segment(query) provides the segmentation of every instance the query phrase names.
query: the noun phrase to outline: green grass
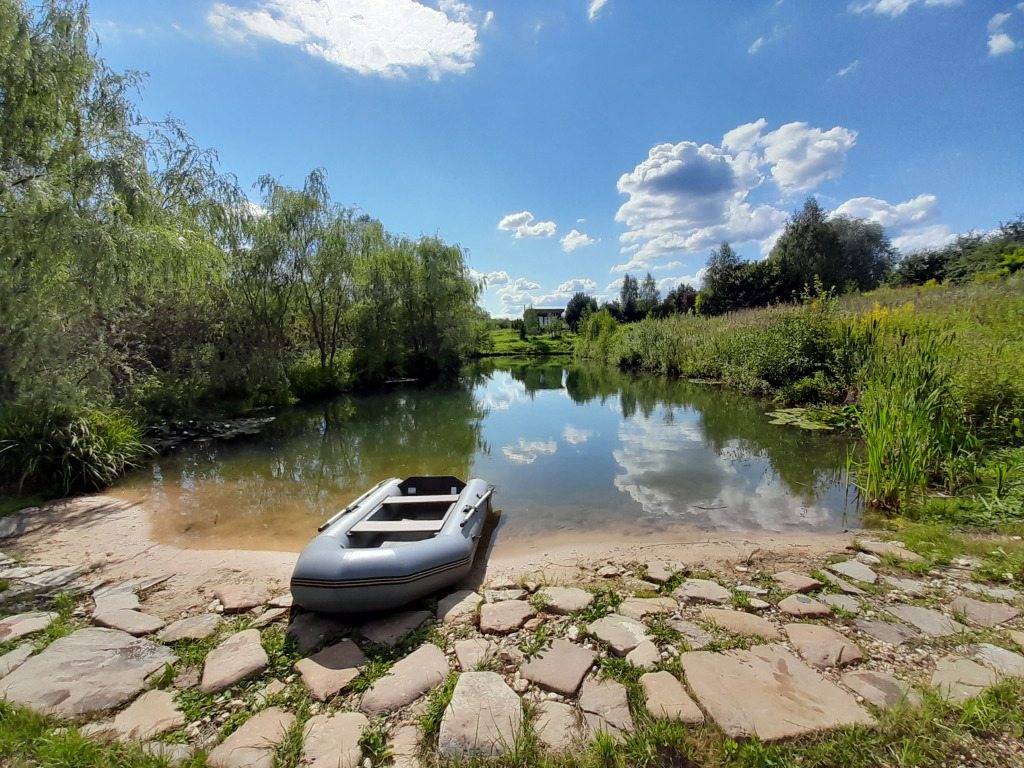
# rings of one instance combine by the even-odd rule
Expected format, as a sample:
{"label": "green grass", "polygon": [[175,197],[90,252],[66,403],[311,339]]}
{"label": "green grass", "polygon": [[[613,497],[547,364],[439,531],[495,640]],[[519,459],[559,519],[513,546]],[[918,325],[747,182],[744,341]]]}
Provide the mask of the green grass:
{"label": "green grass", "polygon": [[446,680],[431,691],[424,711],[419,718],[419,722],[424,742],[429,742],[435,740],[438,734],[445,711],[450,703],[459,677],[459,673],[451,673]]}
{"label": "green grass", "polygon": [[489,332],[479,356],[528,356],[573,355],[576,336],[569,331],[558,337],[545,335],[531,336],[524,340],[519,338],[519,332],[513,329],[494,329]]}
{"label": "green grass", "polygon": [[27,508],[38,507],[55,497],[51,495],[35,494],[17,494],[13,493],[0,493],[0,517],[15,513]]}

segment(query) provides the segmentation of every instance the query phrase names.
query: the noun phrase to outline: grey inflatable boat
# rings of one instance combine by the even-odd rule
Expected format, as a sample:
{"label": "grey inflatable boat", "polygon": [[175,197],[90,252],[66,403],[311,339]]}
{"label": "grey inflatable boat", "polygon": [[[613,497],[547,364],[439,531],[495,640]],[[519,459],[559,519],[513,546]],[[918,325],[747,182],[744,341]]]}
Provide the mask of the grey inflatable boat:
{"label": "grey inflatable boat", "polygon": [[490,511],[494,487],[477,478],[466,483],[450,475],[385,479],[321,526],[318,535],[301,552],[291,578],[291,591],[294,603],[310,610],[333,613],[350,613],[392,609],[458,582],[469,573],[485,520]]}

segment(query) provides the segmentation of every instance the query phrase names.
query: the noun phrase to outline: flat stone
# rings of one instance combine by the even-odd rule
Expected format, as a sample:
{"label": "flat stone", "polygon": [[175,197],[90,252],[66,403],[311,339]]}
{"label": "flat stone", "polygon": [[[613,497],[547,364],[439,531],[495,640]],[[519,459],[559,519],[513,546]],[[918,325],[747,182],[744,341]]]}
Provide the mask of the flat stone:
{"label": "flat stone", "polygon": [[597,570],[597,575],[603,578],[617,578],[620,574],[620,569],[612,565],[607,565]]}
{"label": "flat stone", "polygon": [[546,612],[560,615],[564,615],[587,608],[594,602],[595,595],[582,589],[571,587],[545,587],[537,592],[547,600]]}
{"label": "flat stone", "polygon": [[41,511],[38,507],[31,507],[14,514],[0,517],[0,538],[14,538],[38,530],[43,526],[43,522],[35,516]]}
{"label": "flat stone", "polygon": [[483,638],[472,638],[458,641],[454,643],[455,655],[460,668],[463,672],[474,671],[485,659],[495,656],[495,647],[493,643]]}
{"label": "flat stone", "polygon": [[588,625],[587,630],[590,635],[607,644],[616,656],[623,657],[645,640],[650,639],[645,625],[633,619],[613,614],[597,620]]}
{"label": "flat stone", "polygon": [[645,640],[626,655],[626,659],[633,665],[642,669],[650,670],[661,661],[661,655],[657,646],[651,640]]}
{"label": "flat stone", "polygon": [[934,637],[948,636],[966,631],[967,627],[933,610],[919,606],[907,605],[890,605],[885,608],[889,613],[912,625],[925,634]]}
{"label": "flat stone", "polygon": [[92,621],[101,626],[123,631],[136,636],[142,636],[155,633],[164,627],[165,623],[157,617],[134,610],[116,610],[94,616]]}
{"label": "flat stone", "polygon": [[359,675],[359,668],[366,663],[366,658],[357,645],[350,640],[346,639],[335,645],[327,647],[311,657],[296,662],[294,668],[300,675],[303,683],[316,701],[324,701],[349,685]]}
{"label": "flat stone", "polygon": [[173,682],[174,687],[179,690],[182,690],[198,686],[201,678],[200,670],[195,667],[186,667],[177,672]]}
{"label": "flat stone", "polygon": [[70,566],[66,567],[54,569],[38,575],[26,578],[25,582],[39,589],[55,589],[63,586],[75,580],[89,571],[89,568],[80,566]]}
{"label": "flat stone", "polygon": [[290,594],[286,593],[272,598],[268,601],[268,605],[275,608],[291,608],[293,605],[293,598]]}
{"label": "flat stone", "polygon": [[477,611],[483,601],[483,596],[471,590],[460,590],[449,595],[439,601],[437,609],[437,618],[447,625],[466,624],[475,624]]}
{"label": "flat stone", "polygon": [[938,660],[931,682],[931,686],[938,689],[943,698],[954,703],[961,703],[980,694],[988,687],[999,681],[997,673],[968,659],[950,656]]}
{"label": "flat stone", "polygon": [[698,625],[689,621],[678,619],[673,619],[666,622],[667,626],[675,630],[681,634],[686,644],[688,650],[699,650],[716,639],[713,635]]}
{"label": "flat stone", "polygon": [[775,626],[763,618],[741,611],[705,608],[703,614],[706,620],[714,623],[723,629],[734,634],[762,637],[773,642],[784,638]]}
{"label": "flat stone", "polygon": [[143,688],[149,675],[175,662],[176,656],[162,645],[115,630],[98,628],[85,628],[58,640],[28,660],[0,681],[0,696],[6,696],[11,702],[62,718],[70,718],[89,713],[115,708],[132,697]]}
{"label": "flat stone", "polygon": [[780,645],[765,645],[743,650],[715,653],[702,651],[685,653],[681,658],[687,681],[703,707],[730,738],[757,737],[763,741],[771,741],[849,725],[874,725],[874,719],[858,705],[852,695],[825,679]]}
{"label": "flat stone", "polygon": [[419,748],[420,734],[418,725],[404,725],[397,728],[393,733],[391,742],[392,764],[393,768],[421,768],[419,756]]}
{"label": "flat stone", "polygon": [[22,566],[21,565],[0,568],[0,578],[7,579],[15,579],[22,580],[40,574],[44,573],[52,568],[52,566],[42,565],[31,566],[33,565]]}
{"label": "flat stone", "polygon": [[144,693],[127,708],[116,716],[109,727],[110,736],[122,742],[141,742],[150,740],[161,734],[184,726],[186,722],[183,714],[174,702],[174,693],[167,691],[151,690]]}
{"label": "flat stone", "polygon": [[820,581],[804,574],[787,571],[775,573],[773,577],[784,591],[795,593],[805,593],[819,589],[824,585]]}
{"label": "flat stone", "polygon": [[992,668],[1002,676],[1011,677],[1024,677],[1024,657],[1011,651],[998,646],[982,642],[974,647],[973,658]]}
{"label": "flat stone", "polygon": [[881,565],[883,560],[879,557],[865,552],[857,552],[854,559],[858,562],[866,565],[873,566]]}
{"label": "flat stone", "polygon": [[635,620],[641,620],[649,615],[668,614],[678,610],[679,605],[674,599],[666,597],[656,598],[627,598],[614,610],[619,614]]}
{"label": "flat stone", "polygon": [[758,597],[762,597],[769,594],[769,590],[749,585],[742,584],[735,587],[735,591]]}
{"label": "flat stone", "polygon": [[791,642],[806,662],[817,669],[845,666],[863,660],[863,655],[859,647],[845,636],[829,627],[820,625],[793,623],[784,626]]}
{"label": "flat stone", "polygon": [[232,584],[219,586],[214,592],[215,597],[221,602],[225,613],[233,613],[244,612],[256,607],[266,604],[269,596],[265,586],[253,584]]}
{"label": "flat stone", "polygon": [[507,634],[520,628],[529,619],[536,615],[536,611],[525,601],[514,600],[504,602],[482,605],[480,615],[480,630],[485,633],[492,634]]}
{"label": "flat stone", "polygon": [[672,596],[681,602],[708,603],[716,603],[720,604],[728,602],[732,597],[732,592],[715,582],[702,579],[687,579],[673,591]]}
{"label": "flat stone", "polygon": [[253,626],[259,628],[264,627],[288,615],[291,608],[271,608],[260,614],[253,622]]}
{"label": "flat stone", "polygon": [[495,603],[513,600],[522,600],[528,595],[527,590],[515,588],[516,589],[494,590],[485,590],[486,601],[489,603]]}
{"label": "flat stone", "polygon": [[146,754],[160,760],[170,768],[176,768],[183,762],[191,758],[195,751],[195,746],[188,744],[180,743],[158,742],[154,741],[142,744],[142,751]]}
{"label": "flat stone", "polygon": [[1020,615],[1021,611],[1016,608],[1000,603],[983,602],[965,597],[958,597],[949,605],[952,613],[965,615],[970,623],[986,627],[992,627],[1009,621]]}
{"label": "flat stone", "polygon": [[1020,648],[1024,649],[1024,632],[1019,631],[1009,630],[1007,633],[1010,637],[1013,642]]}
{"label": "flat stone", "polygon": [[141,610],[141,604],[136,593],[129,589],[114,591],[105,591],[98,596],[94,596],[95,606],[92,614],[93,618],[104,613],[115,611],[126,610],[136,611]]}
{"label": "flat stone", "polygon": [[543,700],[535,704],[536,716],[534,723],[534,731],[540,744],[549,751],[559,753],[567,752],[577,746],[582,736],[578,723],[577,710],[571,705],[555,701]]}
{"label": "flat stone", "polygon": [[689,696],[678,679],[667,671],[648,672],[640,677],[640,682],[645,695],[647,709],[653,717],[676,720],[690,724],[698,724],[704,722],[704,716],[701,710]]}
{"label": "flat stone", "polygon": [[593,664],[596,657],[595,651],[582,648],[562,638],[555,640],[550,649],[543,651],[522,666],[520,671],[523,677],[543,689],[567,696],[575,695],[584,677]]}
{"label": "flat stone", "polygon": [[877,581],[877,573],[868,566],[854,560],[849,560],[842,562],[829,565],[826,567],[833,572],[864,583],[873,584]]}
{"label": "flat stone", "polygon": [[882,577],[883,582],[913,597],[923,597],[926,593],[927,589],[927,585],[920,581],[909,579],[904,579],[886,575]]}
{"label": "flat stone", "polygon": [[42,630],[49,626],[59,615],[54,612],[32,612],[11,616],[0,620],[0,642],[8,642]]}
{"label": "flat stone", "polygon": [[858,629],[873,639],[883,642],[897,645],[920,639],[922,635],[915,630],[904,625],[886,621],[868,620],[857,619],[854,624]]}
{"label": "flat stone", "polygon": [[364,624],[359,631],[361,635],[374,644],[391,647],[407,634],[417,629],[427,621],[433,618],[431,612],[423,610],[403,612]]}
{"label": "flat stone", "polygon": [[268,665],[268,657],[261,644],[259,631],[255,629],[247,629],[232,635],[208,653],[205,661],[200,689],[205,694],[218,693],[259,675]]}
{"label": "flat stone", "polygon": [[579,705],[583,713],[591,738],[599,732],[606,732],[618,742],[624,741],[623,733],[633,729],[633,721],[629,710],[627,689],[621,684],[611,679],[598,681],[591,678],[584,681],[579,698]]}
{"label": "flat stone", "polygon": [[4,655],[0,656],[0,678],[4,677],[31,657],[35,647],[30,643],[24,643]]}
{"label": "flat stone", "polygon": [[965,582],[961,586],[967,590],[977,594],[981,594],[994,599],[1012,601],[1021,599],[1021,593],[1009,588],[997,587],[992,587],[988,585],[969,582]]}
{"label": "flat stone", "polygon": [[842,683],[859,695],[867,702],[883,709],[889,709],[905,705],[916,707],[921,704],[921,694],[909,684],[885,673],[870,671],[852,671],[843,673],[841,678]]}
{"label": "flat stone", "polygon": [[912,551],[893,543],[867,540],[858,541],[859,548],[863,551],[880,557],[887,556],[892,556],[900,559],[906,562],[923,562],[925,558]]}
{"label": "flat stone", "polygon": [[657,584],[663,584],[669,581],[675,573],[675,570],[671,564],[661,561],[651,561],[647,563],[647,580]]}
{"label": "flat stone", "polygon": [[454,689],[451,701],[443,716],[438,737],[438,752],[445,756],[501,756],[513,748],[522,726],[522,707],[519,697],[496,672],[466,672],[460,675]]}
{"label": "flat stone", "polygon": [[794,594],[781,601],[778,605],[779,610],[788,615],[802,617],[810,617],[831,616],[831,609],[826,605],[804,595]]}
{"label": "flat stone", "polygon": [[260,705],[264,704],[272,697],[283,693],[288,687],[283,681],[274,679],[260,690],[255,693],[254,697]]}
{"label": "flat stone", "polygon": [[447,660],[443,651],[436,645],[427,643],[396,663],[387,675],[377,680],[362,698],[360,709],[369,716],[395,711],[407,705],[446,679],[449,672]]}
{"label": "flat stone", "polygon": [[763,610],[771,607],[770,603],[755,597],[748,598],[748,607],[754,609],[759,610]]}
{"label": "flat stone", "polygon": [[311,718],[304,727],[303,738],[302,764],[315,768],[356,768],[362,762],[362,749],[359,743],[364,729],[368,724],[368,719],[361,713],[345,712],[333,714],[320,714]]}
{"label": "flat stone", "polygon": [[822,574],[827,581],[840,589],[844,594],[859,596],[863,596],[868,595],[866,591],[827,571],[823,571]]}
{"label": "flat stone", "polygon": [[274,706],[259,713],[245,722],[209,753],[206,759],[207,765],[213,768],[272,768],[274,763],[274,755],[276,747],[284,738],[294,722],[294,716]]}
{"label": "flat stone", "polygon": [[287,635],[295,640],[299,652],[305,654],[323,644],[339,637],[348,631],[348,626],[335,617],[310,612],[297,615],[292,618],[287,631]]}
{"label": "flat stone", "polygon": [[820,596],[820,601],[831,607],[837,608],[853,614],[860,614],[862,609],[858,600],[848,595],[827,594]]}

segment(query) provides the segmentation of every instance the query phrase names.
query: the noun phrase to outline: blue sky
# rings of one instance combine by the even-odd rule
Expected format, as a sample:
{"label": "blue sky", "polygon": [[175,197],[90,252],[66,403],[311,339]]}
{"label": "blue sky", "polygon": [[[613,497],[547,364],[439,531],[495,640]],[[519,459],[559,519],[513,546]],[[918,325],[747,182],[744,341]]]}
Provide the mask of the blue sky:
{"label": "blue sky", "polygon": [[297,187],[315,167],[326,167],[334,200],[380,218],[389,230],[413,236],[436,234],[467,249],[471,267],[488,281],[482,304],[494,315],[521,313],[523,304],[563,306],[576,289],[611,298],[625,273],[656,276],[664,293],[682,280],[696,282],[710,250],[726,239],[747,259],[766,255],[789,215],[812,193],[826,209],[879,220],[903,252],[946,242],[956,232],[992,229],[1024,210],[1024,2],[994,0],[781,0],[770,2],[703,0],[422,0],[91,0],[92,17],[104,57],[113,68],[149,73],[140,100],[144,115],[182,119],[199,144],[218,149],[223,170],[235,173],[246,190],[264,173]]}

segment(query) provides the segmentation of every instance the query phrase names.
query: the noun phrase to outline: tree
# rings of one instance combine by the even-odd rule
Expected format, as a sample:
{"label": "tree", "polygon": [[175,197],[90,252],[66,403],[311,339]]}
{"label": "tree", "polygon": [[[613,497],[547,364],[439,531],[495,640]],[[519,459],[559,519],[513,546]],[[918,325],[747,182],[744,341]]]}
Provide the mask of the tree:
{"label": "tree", "polygon": [[695,309],[697,290],[688,284],[682,283],[669,292],[657,311],[657,316],[664,317],[674,314],[686,314]]}
{"label": "tree", "polygon": [[772,250],[769,258],[779,265],[783,278],[784,299],[795,298],[817,276],[825,288],[842,291],[845,286],[845,274],[842,242],[836,232],[830,225],[823,210],[812,196],[806,200],[803,208],[791,218]]}
{"label": "tree", "polygon": [[733,273],[741,264],[740,258],[733,250],[728,242],[722,242],[719,248],[711,251],[707,260],[703,283],[704,290],[711,294],[721,294],[725,286],[731,281]]}
{"label": "tree", "polygon": [[624,277],[620,292],[620,307],[623,316],[627,322],[631,322],[636,319],[639,297],[639,289],[638,280],[627,273]]}
{"label": "tree", "polygon": [[639,315],[644,316],[656,310],[661,302],[660,292],[652,275],[648,272],[643,282],[639,288],[639,293],[637,305]]}
{"label": "tree", "polygon": [[576,331],[585,309],[588,307],[591,313],[597,312],[597,300],[583,292],[576,292],[568,302],[565,313],[565,321],[574,332]]}
{"label": "tree", "polygon": [[837,236],[842,250],[841,277],[840,290],[852,290],[867,291],[876,288],[885,281],[898,260],[898,253],[889,240],[880,224],[868,220],[840,215],[833,215],[827,220],[828,225]]}
{"label": "tree", "polygon": [[538,317],[536,311],[533,307],[529,307],[524,310],[523,320],[524,328],[523,338],[533,335],[537,335],[540,329]]}

